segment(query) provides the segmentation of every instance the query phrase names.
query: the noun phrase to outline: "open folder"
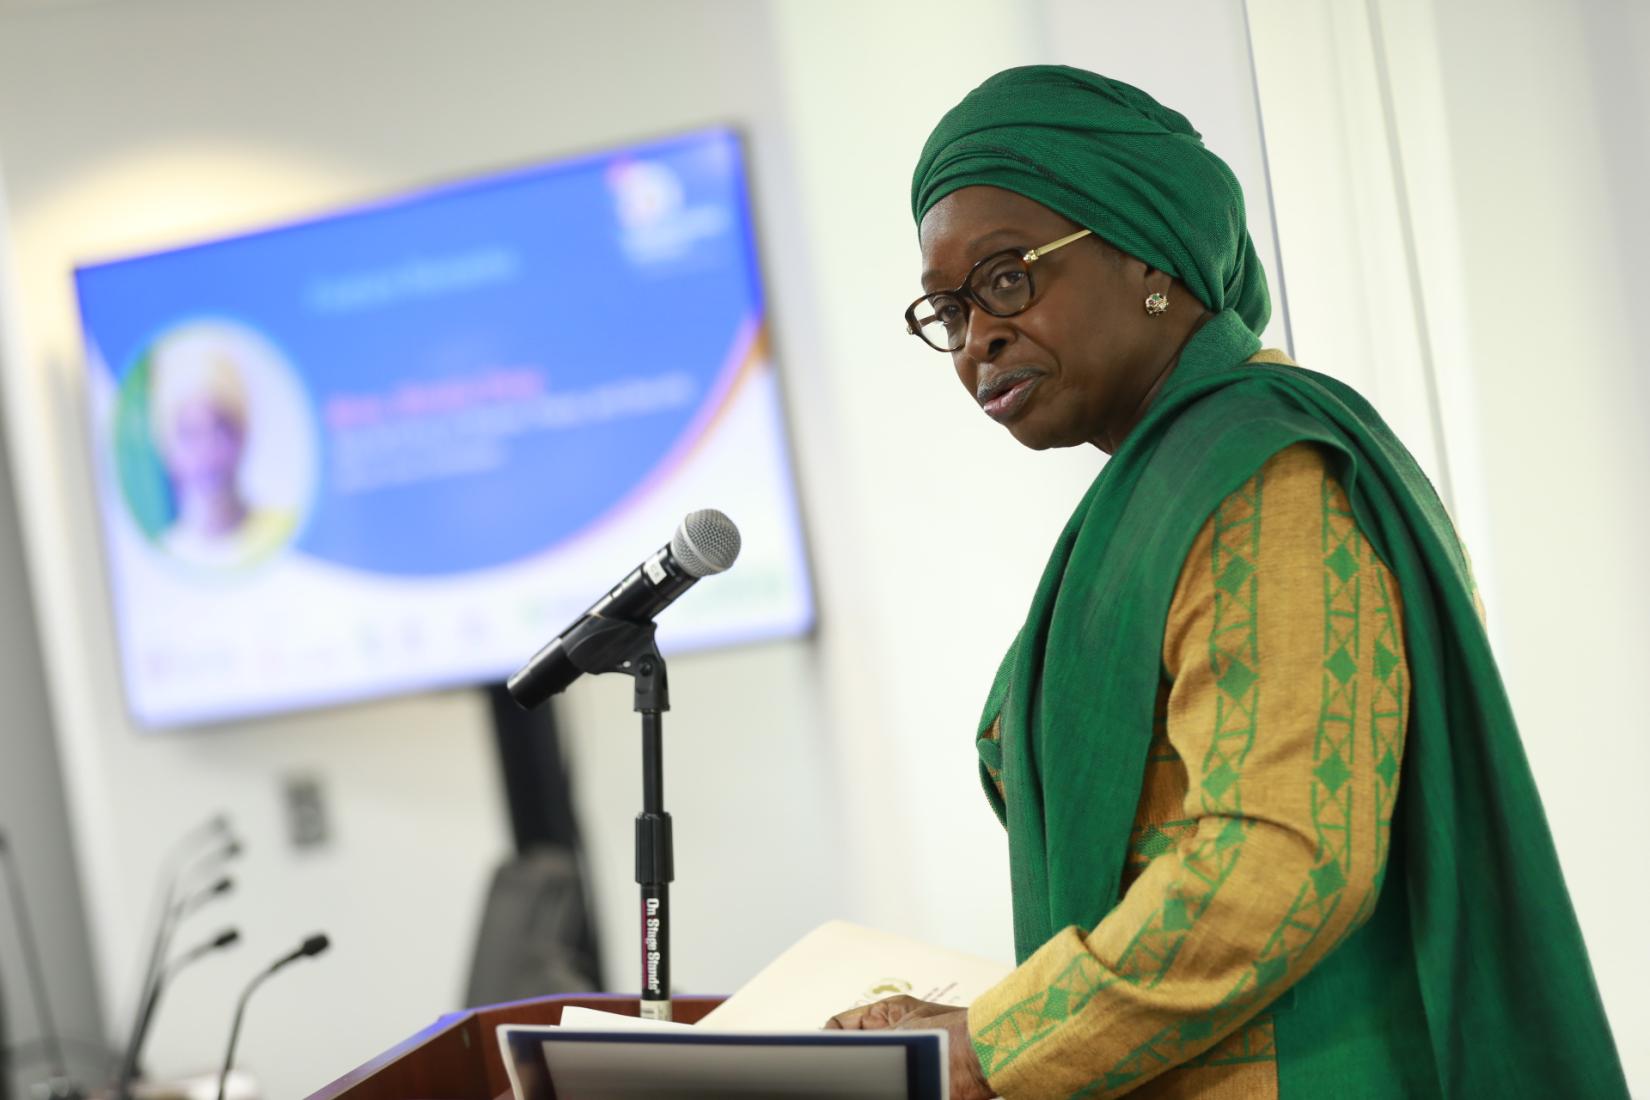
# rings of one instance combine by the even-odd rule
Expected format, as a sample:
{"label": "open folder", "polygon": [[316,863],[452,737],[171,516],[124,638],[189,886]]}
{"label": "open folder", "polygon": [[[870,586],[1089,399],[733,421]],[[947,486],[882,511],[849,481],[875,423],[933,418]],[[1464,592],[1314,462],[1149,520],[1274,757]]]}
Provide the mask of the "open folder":
{"label": "open folder", "polygon": [[718,1100],[733,1097],[759,1097],[777,1100],[948,1100],[947,1035],[942,1031],[861,1031],[753,1032],[701,1031],[697,1028],[587,1031],[570,1028],[504,1025],[498,1030],[515,1100]]}
{"label": "open folder", "polygon": [[948,1037],[944,1031],[821,1031],[831,1015],[890,996],[905,994],[927,1001],[965,1006],[1009,973],[1008,965],[835,920],[811,932],[695,1025],[661,1023],[587,1009],[564,1009],[560,1027],[505,1025],[498,1028],[502,1052],[517,1100],[638,1100],[642,1098],[759,1097],[820,1099],[943,1100],[948,1094]]}

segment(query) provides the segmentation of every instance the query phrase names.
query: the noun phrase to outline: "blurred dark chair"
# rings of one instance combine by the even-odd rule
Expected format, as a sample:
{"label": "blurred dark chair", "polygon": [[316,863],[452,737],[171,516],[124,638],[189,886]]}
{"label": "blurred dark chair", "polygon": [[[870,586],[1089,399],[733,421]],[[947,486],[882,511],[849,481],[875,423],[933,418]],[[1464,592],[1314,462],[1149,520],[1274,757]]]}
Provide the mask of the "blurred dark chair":
{"label": "blurred dark chair", "polygon": [[566,849],[544,846],[509,859],[494,874],[480,927],[465,1002],[475,1007],[558,993],[589,992],[602,989],[601,971],[596,939],[577,858]]}

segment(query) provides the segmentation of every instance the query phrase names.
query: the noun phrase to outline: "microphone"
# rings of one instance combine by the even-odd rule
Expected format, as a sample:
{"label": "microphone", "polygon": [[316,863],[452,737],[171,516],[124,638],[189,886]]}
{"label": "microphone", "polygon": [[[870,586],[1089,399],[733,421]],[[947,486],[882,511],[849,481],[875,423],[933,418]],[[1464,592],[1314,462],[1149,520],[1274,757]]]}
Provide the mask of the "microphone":
{"label": "microphone", "polygon": [[154,1020],[161,995],[168,982],[180,971],[204,956],[239,942],[239,931],[228,927],[211,939],[194,947],[160,970],[149,990],[138,1017],[138,1022],[124,1057],[116,1088],[117,1097],[126,1098],[130,1096],[130,1086],[137,1076],[137,1068],[150,1026]]}
{"label": "microphone", "polygon": [[204,955],[237,943],[239,939],[239,931],[233,927],[222,931],[212,939],[198,945],[185,953],[168,966],[164,973],[165,980],[169,981],[177,972]]}
{"label": "microphone", "polygon": [[571,654],[577,645],[596,636],[604,624],[616,622],[632,625],[647,624],[701,578],[727,570],[735,561],[742,545],[739,530],[727,516],[714,508],[691,512],[682,522],[667,545],[656,552],[547,645],[507,681],[507,690],[519,705],[530,710],[564,690],[586,670]]}
{"label": "microphone", "polygon": [[180,899],[179,894],[192,865],[204,865],[207,872],[215,871],[242,854],[242,846],[228,832],[221,816],[208,823],[213,829],[213,835],[221,841],[218,846],[206,851],[189,851],[191,841],[202,829],[192,830],[174,849],[166,861],[166,871],[163,875],[164,886],[159,894],[159,907],[152,927],[150,952],[139,989],[139,1002],[146,996],[161,966],[180,917],[193,910],[204,898],[189,904],[187,899]]}
{"label": "microphone", "polygon": [[229,893],[235,888],[232,876],[224,875],[211,884],[180,900],[174,908],[174,920],[180,920],[194,912],[208,902],[219,896]]}
{"label": "microphone", "polygon": [[[150,949],[138,987],[135,1003],[140,1012],[157,977],[168,947],[175,919],[174,908],[182,880],[190,864],[211,857],[216,862],[226,862],[240,854],[240,844],[233,838],[227,816],[218,814],[189,830],[172,845],[163,861],[149,932]],[[197,850],[207,841],[217,841],[219,845],[207,854]]]}
{"label": "microphone", "polygon": [[41,957],[23,897],[22,879],[13,859],[7,835],[0,830],[0,860],[9,879],[9,889],[18,930],[19,941],[32,988],[32,993],[50,1067],[51,1081],[49,1096],[79,1096],[79,1090],[68,1082],[61,1041],[51,1009],[43,976]]}
{"label": "microphone", "polygon": [[[219,870],[225,864],[240,856],[243,849],[232,833],[226,815],[219,814],[188,831],[173,844],[162,864],[161,887],[157,896],[158,907],[152,924],[149,953],[138,988],[131,1028],[120,1075],[117,1079],[117,1097],[127,1097],[130,1082],[140,1076],[141,1068],[136,1059],[144,1044],[152,1005],[158,999],[157,986],[161,980],[164,961],[180,920],[210,898],[226,891],[228,887],[214,886],[191,897],[178,898],[184,882],[192,869],[204,866],[209,871]],[[209,842],[215,846],[203,851],[201,845]]]}
{"label": "microphone", "polygon": [[224,1100],[227,1080],[232,1069],[236,1047],[245,1009],[251,995],[265,980],[286,966],[302,958],[316,956],[326,951],[331,944],[326,934],[314,934],[305,939],[298,948],[277,960],[270,966],[256,975],[244,990],[237,1004],[224,1062],[220,1075],[216,1100]]}

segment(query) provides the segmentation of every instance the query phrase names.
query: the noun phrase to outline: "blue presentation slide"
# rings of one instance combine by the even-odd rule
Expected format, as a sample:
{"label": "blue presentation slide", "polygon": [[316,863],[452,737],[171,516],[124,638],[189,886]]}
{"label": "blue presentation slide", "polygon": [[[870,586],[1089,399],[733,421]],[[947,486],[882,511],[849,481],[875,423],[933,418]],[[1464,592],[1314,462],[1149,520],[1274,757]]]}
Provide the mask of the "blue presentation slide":
{"label": "blue presentation slide", "polygon": [[77,270],[105,547],[128,701],[144,726],[192,724],[404,691],[501,679],[665,540],[688,510],[720,507],[740,526],[746,547],[732,571],[699,584],[660,619],[666,652],[794,635],[812,628],[813,604],[782,407],[770,351],[739,138],[713,130],[438,188],[295,225]]}

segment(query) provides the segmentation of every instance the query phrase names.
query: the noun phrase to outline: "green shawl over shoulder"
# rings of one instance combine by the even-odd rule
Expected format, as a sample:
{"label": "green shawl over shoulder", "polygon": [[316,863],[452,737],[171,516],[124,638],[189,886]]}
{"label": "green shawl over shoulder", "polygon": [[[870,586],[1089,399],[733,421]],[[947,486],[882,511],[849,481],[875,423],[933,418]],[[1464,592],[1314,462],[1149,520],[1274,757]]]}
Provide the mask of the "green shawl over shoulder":
{"label": "green shawl over shoulder", "polygon": [[[1009,831],[1016,947],[1022,961],[1063,927],[1093,928],[1115,906],[1151,735],[1165,624],[1176,579],[1197,532],[1219,504],[1282,448],[1305,440],[1325,448],[1367,539],[1401,586],[1412,695],[1390,857],[1374,915],[1274,1005],[1280,1088],[1283,1097],[1626,1097],[1626,1086],[1541,806],[1484,629],[1475,611],[1466,563],[1450,521],[1425,475],[1371,407],[1347,386],[1301,368],[1247,362],[1259,343],[1237,314],[1227,309],[1198,331],[1149,414],[1106,465],[1064,529],[1040,582],[1029,615],[992,688],[984,723],[1000,717],[1000,743],[982,742],[982,752],[999,753],[1006,805],[986,786]],[[1256,972],[1255,985],[1281,985],[1297,976]]]}

